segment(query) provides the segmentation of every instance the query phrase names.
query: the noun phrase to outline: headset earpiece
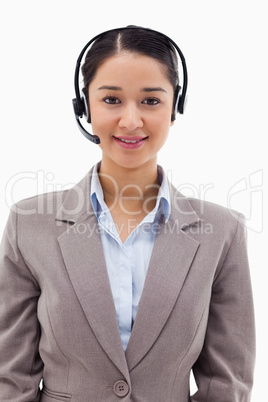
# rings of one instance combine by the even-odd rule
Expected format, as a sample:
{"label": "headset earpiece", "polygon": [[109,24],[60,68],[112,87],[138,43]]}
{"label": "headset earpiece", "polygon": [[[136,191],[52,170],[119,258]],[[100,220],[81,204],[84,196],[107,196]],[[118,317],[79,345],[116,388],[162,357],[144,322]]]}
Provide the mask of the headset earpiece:
{"label": "headset earpiece", "polygon": [[76,97],[73,100],[73,106],[75,115],[76,115],[81,118],[84,116],[89,124],[90,122],[90,113],[89,111],[87,99],[85,94],[85,90],[83,88],[81,95],[82,97],[79,98],[79,102]]}
{"label": "headset earpiece", "polygon": [[83,104],[83,114],[85,118],[88,123],[91,123],[91,119],[90,112],[89,108],[88,101],[87,97],[85,93],[85,88],[83,88],[82,93],[82,97],[81,101]]}
{"label": "headset earpiece", "polygon": [[174,121],[176,118],[176,114],[180,112],[179,110],[179,106],[181,97],[181,88],[178,84],[174,92],[174,96],[173,111],[171,118],[171,121]]}
{"label": "headset earpiece", "polygon": [[76,98],[75,98],[72,100],[73,108],[75,116],[80,117],[82,117],[82,115],[79,109],[78,103]]}
{"label": "headset earpiece", "polygon": [[86,97],[84,93],[82,93],[82,98],[79,97],[79,103],[77,97],[72,100],[73,104],[73,107],[76,120],[78,127],[81,132],[87,139],[96,144],[100,144],[100,138],[97,136],[91,134],[87,131],[85,129],[82,125],[79,119],[83,117],[83,115],[84,115],[89,123],[90,123],[90,116],[89,109],[87,106],[87,102]]}

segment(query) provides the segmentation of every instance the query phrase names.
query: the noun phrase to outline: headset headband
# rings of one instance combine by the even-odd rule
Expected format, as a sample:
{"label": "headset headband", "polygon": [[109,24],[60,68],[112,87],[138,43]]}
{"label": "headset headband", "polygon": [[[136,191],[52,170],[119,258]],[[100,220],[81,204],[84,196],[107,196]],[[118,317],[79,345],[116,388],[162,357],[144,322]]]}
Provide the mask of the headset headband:
{"label": "headset headband", "polygon": [[73,106],[76,119],[79,129],[86,138],[95,143],[98,144],[100,143],[100,139],[96,136],[88,133],[82,125],[79,119],[83,117],[83,115],[88,115],[87,110],[87,106],[85,98],[81,96],[79,84],[79,78],[81,62],[84,55],[90,45],[103,35],[117,31],[121,31],[140,28],[146,31],[154,32],[166,39],[171,43],[176,50],[178,54],[181,61],[183,73],[183,82],[182,87],[178,92],[177,100],[175,103],[175,111],[183,115],[186,95],[188,83],[188,76],[186,63],[185,58],[181,50],[177,44],[170,38],[166,35],[162,33],[152,29],[135,26],[129,26],[127,27],[117,28],[105,31],[97,35],[90,40],[84,47],[78,57],[76,64],[74,79],[75,94],[76,98],[73,99]]}

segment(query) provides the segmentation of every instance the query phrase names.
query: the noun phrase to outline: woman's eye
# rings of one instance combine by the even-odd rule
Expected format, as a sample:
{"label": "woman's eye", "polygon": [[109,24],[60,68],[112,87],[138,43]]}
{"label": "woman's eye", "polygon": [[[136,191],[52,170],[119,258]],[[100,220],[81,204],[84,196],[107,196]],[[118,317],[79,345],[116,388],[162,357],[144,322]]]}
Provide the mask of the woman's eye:
{"label": "woman's eye", "polygon": [[121,103],[119,99],[113,96],[109,96],[107,97],[106,97],[103,99],[105,103],[110,104],[117,104]]}
{"label": "woman's eye", "polygon": [[141,103],[146,104],[150,106],[154,106],[160,103],[160,100],[156,98],[147,98]]}

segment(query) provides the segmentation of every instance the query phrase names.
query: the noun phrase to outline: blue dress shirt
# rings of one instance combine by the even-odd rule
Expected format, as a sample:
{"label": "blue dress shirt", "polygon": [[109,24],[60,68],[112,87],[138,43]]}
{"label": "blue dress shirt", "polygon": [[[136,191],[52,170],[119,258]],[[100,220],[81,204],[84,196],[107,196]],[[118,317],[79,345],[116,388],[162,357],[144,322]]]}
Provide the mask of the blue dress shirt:
{"label": "blue dress shirt", "polygon": [[170,203],[169,188],[167,178],[162,168],[158,165],[158,175],[161,185],[159,189],[157,200],[155,207],[130,234],[123,244],[120,238],[120,228],[116,227],[106,203],[104,202],[103,191],[99,180],[98,173],[99,164],[94,166],[91,185],[91,200],[97,219],[109,278],[116,311],[119,330],[124,351],[126,349],[137,312],[154,243],[157,225],[163,213],[166,222],[169,218],[170,212]]}

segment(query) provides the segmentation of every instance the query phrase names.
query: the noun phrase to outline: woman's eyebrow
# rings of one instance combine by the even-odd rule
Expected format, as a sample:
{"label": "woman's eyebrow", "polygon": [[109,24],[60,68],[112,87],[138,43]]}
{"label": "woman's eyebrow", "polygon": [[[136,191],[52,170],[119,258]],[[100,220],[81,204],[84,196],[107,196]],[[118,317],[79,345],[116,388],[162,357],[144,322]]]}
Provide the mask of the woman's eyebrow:
{"label": "woman's eyebrow", "polygon": [[140,91],[145,92],[150,92],[161,91],[166,93],[166,90],[162,89],[164,88],[158,87],[147,87],[149,88],[144,88]]}
{"label": "woman's eyebrow", "polygon": [[123,89],[120,87],[114,86],[104,85],[100,87],[99,86],[98,90],[104,90],[102,89],[111,90],[119,91]]}

